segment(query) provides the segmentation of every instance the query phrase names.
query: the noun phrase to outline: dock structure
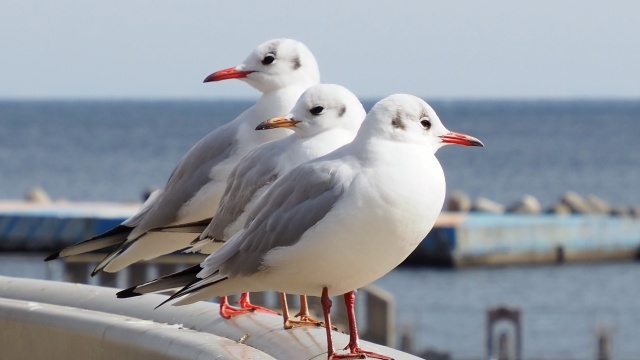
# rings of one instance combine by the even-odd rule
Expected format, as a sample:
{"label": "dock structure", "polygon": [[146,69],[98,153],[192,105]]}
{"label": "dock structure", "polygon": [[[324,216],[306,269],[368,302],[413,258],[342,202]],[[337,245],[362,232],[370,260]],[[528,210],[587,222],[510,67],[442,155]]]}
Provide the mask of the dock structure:
{"label": "dock structure", "polygon": [[406,262],[414,264],[431,264],[458,267],[522,264],[625,260],[637,259],[640,251],[640,218],[596,214],[571,214],[567,215],[543,214],[442,213],[434,228]]}
{"label": "dock structure", "polygon": [[[640,217],[616,216],[605,214],[526,214],[510,213],[502,214],[475,212],[443,212],[432,230],[405,263],[416,265],[435,265],[459,267],[483,265],[495,265],[636,259],[640,252]],[[37,204],[0,202],[0,251],[54,251],[86,239],[108,230],[117,225],[136,212],[140,204],[91,203],[63,203]]]}
{"label": "dock structure", "polygon": [[0,201],[0,251],[55,251],[109,230],[136,213],[141,204],[139,203],[83,202],[70,202],[36,203],[17,201]]}
{"label": "dock structure", "polygon": [[[116,299],[117,289],[52,281],[0,277],[0,325],[5,336],[0,337],[0,359],[23,358],[27,359],[48,358],[82,359],[93,358],[182,359],[326,359],[326,335],[323,327],[300,327],[289,330],[283,330],[282,316],[254,312],[228,320],[219,317],[216,304],[202,302],[180,307],[165,306],[153,309],[168,297],[153,294],[127,299]],[[362,340],[363,349],[383,353],[398,360],[412,360],[418,357]],[[349,342],[348,335],[333,331],[334,342],[339,349]]]}

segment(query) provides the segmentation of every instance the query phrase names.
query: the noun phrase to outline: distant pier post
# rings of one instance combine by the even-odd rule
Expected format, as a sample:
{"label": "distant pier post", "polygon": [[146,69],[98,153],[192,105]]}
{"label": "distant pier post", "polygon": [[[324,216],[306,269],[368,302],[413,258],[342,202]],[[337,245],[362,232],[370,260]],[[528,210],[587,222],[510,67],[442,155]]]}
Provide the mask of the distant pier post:
{"label": "distant pier post", "polygon": [[[499,306],[494,308],[489,309],[487,313],[487,329],[486,327],[487,339],[486,348],[488,360],[493,360],[497,359],[502,360],[522,360],[522,342],[521,319],[521,313],[519,309],[507,306]],[[502,320],[510,321],[513,325],[515,334],[515,355],[509,351],[509,338],[507,332],[500,332],[498,347],[494,341],[495,326]]]}
{"label": "distant pier post", "polygon": [[607,329],[600,329],[597,334],[597,351],[596,360],[613,360],[612,351],[611,340],[612,336],[611,331]]}

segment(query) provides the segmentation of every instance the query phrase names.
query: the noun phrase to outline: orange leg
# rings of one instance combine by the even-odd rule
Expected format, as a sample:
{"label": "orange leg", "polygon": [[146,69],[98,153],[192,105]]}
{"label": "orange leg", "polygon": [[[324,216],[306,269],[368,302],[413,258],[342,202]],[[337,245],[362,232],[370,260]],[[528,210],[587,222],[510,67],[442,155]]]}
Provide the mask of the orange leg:
{"label": "orange leg", "polygon": [[345,304],[347,311],[350,339],[349,343],[345,349],[349,349],[350,353],[346,354],[335,354],[329,357],[332,359],[366,358],[372,358],[386,360],[392,360],[392,358],[384,355],[368,351],[362,350],[360,346],[355,316],[355,291],[344,294]]}
{"label": "orange leg", "polygon": [[300,318],[299,322],[303,323],[307,323],[310,325],[321,325],[321,321],[315,319],[310,315],[307,301],[307,297],[304,295],[300,295],[300,311],[294,316]]}
{"label": "orange leg", "polygon": [[290,329],[296,326],[325,326],[321,321],[317,320],[310,316],[306,296],[300,294],[301,310],[294,316],[300,318],[300,320],[292,320],[289,314],[287,301],[285,293],[279,293],[281,304],[283,319],[284,329]]}
{"label": "orange leg", "polygon": [[321,301],[324,316],[327,339],[328,359],[332,359],[335,354],[335,349],[334,351],[331,329],[330,311],[332,304],[332,302],[328,295],[328,288],[324,287],[322,292]]}
{"label": "orange leg", "polygon": [[294,326],[291,322],[287,301],[286,294],[284,293],[279,293],[279,296],[281,305],[283,320],[283,325],[284,329],[290,329],[294,327]]}

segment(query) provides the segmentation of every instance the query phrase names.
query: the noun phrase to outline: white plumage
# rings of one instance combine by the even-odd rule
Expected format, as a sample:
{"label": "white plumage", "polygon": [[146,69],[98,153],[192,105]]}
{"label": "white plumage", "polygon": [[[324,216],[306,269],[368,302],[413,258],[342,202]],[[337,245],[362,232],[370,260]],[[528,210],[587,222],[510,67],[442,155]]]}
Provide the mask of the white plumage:
{"label": "white plumage", "polygon": [[205,81],[215,81],[236,78],[243,80],[263,93],[258,102],[235,119],[210,133],[191,148],[177,165],[164,188],[145,204],[141,211],[111,231],[65,249],[48,257],[47,260],[74,255],[116,245],[117,249],[105,258],[95,269],[94,273],[103,269],[108,272],[115,272],[137,261],[150,259],[185,248],[193,239],[193,234],[165,233],[154,229],[210,218],[216,211],[229,174],[241,157],[260,144],[285,137],[292,133],[284,128],[267,131],[254,131],[256,125],[269,118],[289,112],[303,91],[319,82],[319,72],[315,58],[303,44],[289,39],[275,39],[262,44],[253,51],[242,64],[210,75]]}

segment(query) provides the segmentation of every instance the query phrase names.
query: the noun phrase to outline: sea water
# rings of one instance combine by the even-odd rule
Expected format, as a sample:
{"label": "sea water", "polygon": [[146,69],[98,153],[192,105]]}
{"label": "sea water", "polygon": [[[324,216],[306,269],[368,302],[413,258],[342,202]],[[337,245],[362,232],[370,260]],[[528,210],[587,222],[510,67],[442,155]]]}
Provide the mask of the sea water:
{"label": "sea water", "polygon": [[[414,350],[433,349],[449,353],[456,359],[480,358],[484,353],[486,309],[503,304],[519,307],[523,314],[524,352],[526,358],[566,359],[591,359],[595,357],[595,338],[598,331],[605,328],[612,332],[615,359],[640,359],[640,282],[640,264],[630,262],[618,264],[535,266],[441,270],[422,268],[403,268],[395,270],[374,284],[395,294],[398,331],[411,333]],[[42,186],[52,198],[79,201],[110,201],[139,200],[145,188],[162,186],[183,154],[204,135],[237,115],[251,103],[244,101],[0,101],[0,199],[18,199],[31,186]],[[444,147],[437,154],[445,170],[449,190],[463,190],[473,198],[481,196],[509,205],[525,194],[535,195],[546,208],[569,189],[583,195],[594,194],[613,204],[624,206],[640,206],[640,141],[640,101],[439,101],[429,101],[449,130],[475,135],[485,143],[485,148]],[[43,264],[38,257],[4,254],[0,256],[0,275],[61,279],[62,269],[54,263]]]}

